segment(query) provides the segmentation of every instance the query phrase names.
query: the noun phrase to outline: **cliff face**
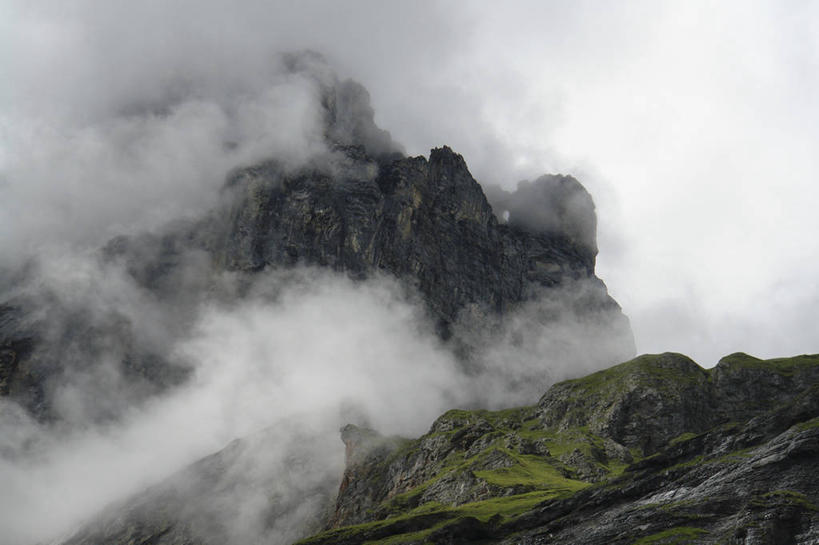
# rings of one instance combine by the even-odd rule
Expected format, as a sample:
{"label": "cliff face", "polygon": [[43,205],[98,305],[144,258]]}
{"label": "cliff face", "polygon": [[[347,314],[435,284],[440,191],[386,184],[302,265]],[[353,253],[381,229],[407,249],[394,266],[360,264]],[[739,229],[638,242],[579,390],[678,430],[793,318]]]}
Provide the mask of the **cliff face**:
{"label": "cliff face", "polygon": [[[212,291],[207,279],[229,270],[249,278],[263,269],[303,265],[327,267],[361,279],[385,273],[403,280],[410,291],[418,292],[442,340],[451,339],[461,358],[469,362],[484,329],[524,304],[544,304],[539,320],[546,324],[559,322],[568,316],[583,327],[583,338],[594,338],[594,344],[583,342],[587,364],[599,367],[632,356],[635,349],[628,321],[594,273],[596,243],[587,226],[596,224],[592,200],[580,184],[568,177],[544,177],[533,186],[541,197],[530,197],[530,207],[554,207],[565,211],[551,224],[534,224],[512,215],[508,223],[500,222],[462,157],[446,147],[432,150],[430,157],[402,157],[394,152],[371,157],[364,146],[338,145],[322,162],[292,171],[273,161],[234,172],[225,189],[225,205],[196,221],[173,225],[161,233],[113,239],[101,254],[102,263],[123,265],[139,288],[166,304],[166,314],[179,313],[188,321],[183,310]],[[100,353],[117,362],[129,385],[142,382],[144,396],[184,381],[187,369],[164,360],[161,350],[150,350],[140,344],[130,319],[112,307],[105,316],[64,305],[58,298],[18,297],[0,308],[0,394],[10,396],[41,419],[53,415],[50,397],[65,372],[64,361],[95,361]],[[555,354],[565,339],[555,341]],[[600,347],[593,355],[589,346]]]}
{"label": "cliff face", "polygon": [[451,411],[440,417],[425,436],[413,441],[382,438],[366,430],[367,442],[353,440],[365,432],[347,427],[342,435],[348,451],[348,464],[329,531],[301,543],[352,543],[390,538],[390,543],[725,543],[750,544],[813,543],[819,536],[819,479],[815,470],[819,446],[819,355],[763,361],[740,353],[726,357],[712,370],[705,370],[680,354],[646,355],[604,371],[553,386],[536,406],[502,411]]}
{"label": "cliff face", "polygon": [[[368,157],[362,148],[344,148],[345,168],[335,175],[314,171],[286,177],[272,165],[239,171],[229,182],[239,197],[228,213],[229,220],[221,242],[213,244],[216,260],[226,268],[250,271],[276,265],[301,263],[316,264],[364,276],[380,270],[408,280],[420,291],[431,312],[445,332],[465,307],[475,306],[486,312],[503,313],[515,304],[532,297],[534,286],[554,287],[568,280],[594,279],[595,242],[578,239],[560,228],[537,230],[499,223],[479,184],[472,177],[463,158],[446,147],[432,150],[428,160],[420,156],[378,162]],[[619,307],[601,290],[598,305],[616,313]],[[563,198],[568,200],[585,191],[579,184]],[[594,222],[593,209],[589,215],[573,218],[578,222]]]}

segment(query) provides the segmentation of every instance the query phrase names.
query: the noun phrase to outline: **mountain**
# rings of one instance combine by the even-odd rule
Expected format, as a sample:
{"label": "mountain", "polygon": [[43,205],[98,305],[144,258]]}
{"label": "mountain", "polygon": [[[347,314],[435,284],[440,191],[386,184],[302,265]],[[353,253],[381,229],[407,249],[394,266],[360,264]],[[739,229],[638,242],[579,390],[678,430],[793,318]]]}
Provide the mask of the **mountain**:
{"label": "mountain", "polygon": [[[323,445],[300,443],[287,477],[298,480],[303,494],[321,504],[325,515],[303,520],[306,528],[328,527],[298,545],[383,543],[612,544],[658,543],[810,544],[819,537],[819,477],[815,468],[819,447],[819,355],[763,360],[743,354],[731,354],[707,371],[682,354],[645,355],[591,375],[553,385],[535,405],[497,411],[452,409],[437,419],[425,435],[417,439],[381,436],[376,431],[348,424],[341,431],[347,463],[334,507],[320,503],[326,487],[301,468]],[[213,521],[222,520],[207,510],[232,508],[219,497],[234,486],[244,495],[266,490],[274,498],[277,482],[247,482],[224,470],[259,443],[269,449],[277,434],[270,429],[259,436],[240,441],[151,490],[117,506],[64,543],[68,545],[103,543],[204,543],[247,542]],[[299,515],[280,506],[267,512],[271,529],[277,515]],[[291,537],[299,533],[292,528],[278,529]]]}
{"label": "mountain", "polygon": [[[149,233],[121,236],[110,241],[96,256],[100,283],[119,266],[128,277],[111,299],[149,298],[154,316],[164,324],[161,336],[124,311],[120,301],[105,301],[101,311],[79,298],[72,298],[40,281],[37,260],[0,277],[0,392],[42,422],[63,418],[59,401],[68,382],[83,391],[72,398],[93,398],[94,403],[83,410],[95,421],[109,421],[151,397],[185,383],[192,365],[170,358],[175,340],[189,333],[202,301],[242,297],[247,291],[219,293],[220,276],[230,273],[248,287],[262,271],[309,266],[327,268],[361,280],[384,274],[396,278],[421,301],[440,338],[450,344],[465,366],[478,370],[490,365],[480,358],[486,342],[503,329],[504,316],[526,309],[528,321],[543,324],[568,324],[580,333],[547,340],[556,358],[598,368],[634,355],[634,343],[628,320],[595,273],[596,219],[592,198],[579,182],[570,176],[546,176],[520,185],[516,193],[489,189],[498,210],[493,208],[462,157],[446,146],[432,150],[429,157],[405,157],[388,133],[375,125],[367,91],[358,83],[336,79],[313,53],[286,57],[287,69],[316,81],[324,129],[322,147],[309,161],[295,165],[281,158],[235,169],[227,178],[218,207],[198,218],[179,220]],[[102,374],[115,376],[102,392],[88,390],[86,383]],[[100,298],[91,284],[88,299]],[[98,361],[114,362],[101,371]]]}

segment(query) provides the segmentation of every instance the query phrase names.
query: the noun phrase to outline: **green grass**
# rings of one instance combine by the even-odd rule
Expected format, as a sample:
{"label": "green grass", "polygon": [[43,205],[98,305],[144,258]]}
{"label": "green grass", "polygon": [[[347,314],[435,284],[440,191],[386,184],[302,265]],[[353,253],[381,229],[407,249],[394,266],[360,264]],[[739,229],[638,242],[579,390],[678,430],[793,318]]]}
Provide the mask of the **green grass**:
{"label": "green grass", "polygon": [[[412,521],[422,516],[439,515],[427,528],[417,528],[376,542],[396,544],[422,541],[430,532],[465,517],[473,517],[484,522],[495,516],[506,518],[518,516],[541,502],[570,496],[592,484],[571,477],[573,469],[555,457],[579,450],[592,460],[591,449],[605,450],[604,440],[583,428],[560,431],[543,429],[531,406],[499,411],[469,410],[460,409],[448,411],[437,420],[430,433],[416,440],[400,442],[397,449],[381,465],[384,472],[391,463],[416,455],[424,441],[440,437],[451,438],[465,428],[482,422],[492,429],[482,436],[492,438],[480,452],[468,457],[463,449],[455,449],[433,466],[426,481],[383,502],[372,510],[372,514],[381,520],[330,531],[316,536],[318,542],[326,543],[354,534],[366,539],[375,532],[384,532],[382,525]],[[469,471],[489,485],[507,491],[514,488],[523,493],[509,496],[502,496],[455,506],[432,501],[420,503],[424,494],[433,484],[446,477]],[[552,455],[548,456],[521,454],[516,450],[514,437],[530,441],[543,440]],[[482,469],[486,458],[497,455],[498,450],[509,460],[510,466],[494,469]],[[628,464],[613,461],[607,465],[599,464],[604,470],[620,475]]]}
{"label": "green grass", "polygon": [[396,495],[388,501],[382,503],[381,508],[382,513],[389,515],[399,514],[415,507],[420,503],[420,498],[431,483],[429,482],[417,486],[406,492]]}
{"label": "green grass", "polygon": [[588,427],[577,427],[565,431],[555,432],[544,432],[542,436],[546,441],[546,445],[551,455],[557,457],[569,454],[575,450],[579,450],[585,454],[589,454],[593,446],[599,448],[604,448],[604,444],[602,439],[587,431]]}
{"label": "green grass", "polygon": [[698,434],[690,432],[685,432],[670,440],[668,445],[675,445],[689,440],[697,436]]}
{"label": "green grass", "polygon": [[414,504],[427,488],[439,480],[451,474],[470,470],[470,468],[477,466],[494,451],[500,451],[514,463],[509,467],[487,470],[477,470],[473,472],[477,478],[485,480],[488,484],[503,488],[520,487],[551,492],[552,497],[569,495],[588,486],[590,483],[565,477],[559,468],[564,464],[554,459],[531,455],[523,455],[505,448],[493,446],[470,458],[465,458],[461,452],[449,456],[445,465],[430,479],[408,491],[397,495],[382,504],[380,511],[385,513],[396,514],[403,512],[408,508],[412,509]]}
{"label": "green grass", "polygon": [[425,542],[427,537],[434,531],[449,523],[445,522],[424,530],[404,534],[400,534],[386,538],[365,541],[362,545],[398,545],[412,543]]}
{"label": "green grass", "polygon": [[691,459],[667,468],[670,471],[713,464],[727,464],[738,463],[750,458],[752,451],[757,447],[751,447],[727,453],[721,456],[709,458],[702,455],[697,456]]}
{"label": "green grass", "polygon": [[767,507],[773,504],[781,504],[796,505],[812,511],[819,511],[819,507],[810,502],[805,494],[797,491],[785,489],[780,489],[766,493],[752,500],[752,504],[761,507]]}
{"label": "green grass", "polygon": [[380,529],[384,529],[402,522],[415,522],[422,526],[425,519],[431,523],[425,528],[414,528],[410,531],[396,534],[383,538],[377,538],[363,542],[368,543],[379,543],[398,544],[421,540],[432,532],[466,517],[472,517],[484,523],[497,516],[502,521],[512,519],[530,510],[539,504],[555,497],[551,491],[537,491],[518,495],[496,498],[464,504],[455,508],[435,502],[429,502],[402,515],[383,520],[344,527],[323,532],[301,541],[297,545],[307,545],[323,543],[331,543],[359,536],[363,539]]}
{"label": "green grass", "polygon": [[[620,475],[624,474],[626,469],[630,466],[630,464],[616,460],[610,460],[607,466],[609,474],[609,479],[620,476]],[[637,458],[635,455],[635,459]]]}
{"label": "green grass", "polygon": [[535,406],[525,406],[513,408],[493,411],[480,409],[476,410],[456,409],[450,410],[445,413],[436,420],[432,427],[434,429],[439,428],[444,422],[452,422],[456,424],[453,432],[460,428],[475,424],[481,420],[485,420],[493,427],[506,430],[515,430],[522,426],[525,421],[534,422],[538,422],[534,417]]}
{"label": "green grass", "polygon": [[802,355],[793,357],[764,360],[749,355],[744,353],[739,352],[726,356],[719,361],[721,366],[728,366],[732,368],[751,369],[762,369],[775,372],[784,376],[792,376],[798,372],[807,368],[819,366],[819,354],[809,355]]}
{"label": "green grass", "polygon": [[[338,541],[345,538],[349,538],[359,534],[363,534],[368,530],[372,530],[386,526],[395,521],[395,518],[388,521],[377,521],[338,528],[321,532],[303,540],[298,541],[296,545],[310,545],[316,543],[330,543],[334,540]],[[408,515],[406,518],[409,519]]]}
{"label": "green grass", "polygon": [[644,537],[634,542],[633,545],[677,545],[692,544],[697,542],[698,538],[707,533],[704,529],[683,526],[670,529]]}
{"label": "green grass", "polygon": [[737,450],[716,458],[708,461],[710,463],[732,463],[741,462],[751,457],[751,452],[757,447],[751,447],[743,449]]}
{"label": "green grass", "polygon": [[819,416],[812,419],[801,423],[796,425],[797,430],[802,431],[807,431],[819,427]]}
{"label": "green grass", "polygon": [[495,498],[462,505],[452,510],[464,516],[472,516],[484,522],[499,514],[503,519],[511,519],[530,510],[544,501],[556,498],[553,491],[535,491],[517,495]]}
{"label": "green grass", "polygon": [[510,467],[474,472],[475,476],[484,480],[490,484],[502,487],[509,488],[516,486],[523,486],[543,490],[553,491],[556,496],[571,494],[590,485],[586,482],[567,478],[547,459],[538,456],[522,455],[504,449],[506,454],[514,459],[515,465]]}
{"label": "green grass", "polygon": [[[683,384],[690,384],[707,379],[707,372],[687,357],[681,354],[644,354],[626,362],[581,378],[566,381],[560,384],[588,393],[596,391],[605,391],[613,389],[620,390],[624,388],[629,380],[649,380],[675,386]],[[681,368],[674,365],[665,365],[672,360],[680,362],[687,362],[689,366]]]}
{"label": "green grass", "polygon": [[426,514],[438,512],[451,514],[453,517],[423,530],[392,536],[388,538],[365,542],[365,544],[396,545],[422,541],[433,532],[456,522],[465,517],[474,517],[482,522],[486,522],[495,517],[501,516],[501,521],[510,520],[530,510],[544,501],[555,498],[553,494],[540,491],[470,503],[453,508],[447,507],[437,503],[431,502],[413,511],[413,514]]}

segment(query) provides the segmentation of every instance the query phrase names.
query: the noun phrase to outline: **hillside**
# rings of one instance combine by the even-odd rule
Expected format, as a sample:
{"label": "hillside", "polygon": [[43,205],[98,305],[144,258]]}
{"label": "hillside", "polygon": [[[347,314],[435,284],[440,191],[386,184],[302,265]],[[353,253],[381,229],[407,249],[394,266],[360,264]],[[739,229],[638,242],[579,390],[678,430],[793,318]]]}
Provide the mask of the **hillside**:
{"label": "hillside", "polygon": [[[762,360],[735,353],[707,371],[680,354],[643,355],[607,370],[554,385],[536,405],[498,411],[450,410],[437,419],[425,435],[417,439],[380,436],[376,431],[349,425],[340,430],[348,461],[334,506],[312,524],[329,527],[298,545],[386,543],[611,544],[683,543],[810,544],[819,536],[819,477],[815,468],[819,447],[819,355]],[[233,481],[221,470],[261,441],[269,449],[276,436],[274,431],[238,443],[110,512],[72,538],[65,545],[145,543],[220,543],[224,530],[212,525],[208,537],[193,538],[191,534],[207,528],[207,519],[196,507],[180,518],[190,487],[196,488],[194,505],[229,508],[218,501],[224,487],[238,487],[248,493],[258,486],[274,490],[276,483]],[[293,466],[305,495],[321,495],[321,485]],[[305,447],[295,454],[303,461],[316,453]]]}
{"label": "hillside", "polygon": [[554,385],[535,406],[494,412],[453,410],[441,416],[424,436],[415,440],[385,438],[372,431],[347,426],[341,433],[347,448],[347,466],[330,529],[299,544],[418,543],[539,543],[586,544],[679,543],[808,544],[819,538],[819,476],[816,471],[819,452],[819,355],[763,361],[741,353],[728,356],[712,369],[704,370],[683,355],[646,355],[592,375]]}

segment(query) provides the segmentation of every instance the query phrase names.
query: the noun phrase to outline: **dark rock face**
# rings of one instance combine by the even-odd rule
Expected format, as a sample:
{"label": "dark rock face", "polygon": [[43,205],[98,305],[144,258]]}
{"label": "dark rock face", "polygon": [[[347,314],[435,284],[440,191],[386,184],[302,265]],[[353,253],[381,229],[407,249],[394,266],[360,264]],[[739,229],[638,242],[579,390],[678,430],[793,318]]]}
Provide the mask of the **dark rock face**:
{"label": "dark rock face", "polygon": [[723,419],[730,421],[740,421],[764,414],[773,408],[791,399],[795,392],[801,392],[811,385],[819,382],[819,371],[813,363],[813,357],[803,356],[773,360],[761,360],[743,353],[735,353],[721,359],[711,372],[713,383],[713,394],[723,411]]}
{"label": "dark rock face", "polygon": [[362,428],[352,425],[348,425],[341,429],[341,438],[345,445],[345,455],[346,467],[339,490],[340,494],[361,499],[361,502],[351,502],[346,505],[339,505],[332,516],[329,526],[341,525],[342,521],[363,519],[366,515],[367,511],[378,504],[373,498],[377,495],[369,490],[371,479],[378,470],[380,462],[384,461],[400,447],[402,440],[395,438],[385,438],[373,430]]}
{"label": "dark rock face", "polygon": [[549,390],[538,403],[538,411],[544,426],[565,429],[586,426],[595,434],[611,439],[627,447],[639,448],[642,452],[649,454],[679,434],[680,430],[701,431],[713,426],[715,417],[708,386],[709,374],[690,359],[680,354],[665,353],[658,356],[647,355],[581,379],[560,383]]}
{"label": "dark rock face", "polygon": [[699,433],[728,422],[741,422],[766,413],[819,381],[819,370],[813,357],[801,357],[765,361],[740,353],[725,357],[711,371],[705,371],[690,359],[680,354],[667,353],[658,355],[645,355],[623,364],[582,378],[557,384],[546,393],[538,404],[538,413],[544,426],[562,429],[586,426],[594,433],[631,448],[638,448],[645,454],[651,454],[683,431]]}
{"label": "dark rock face", "polygon": [[5,304],[0,306],[0,329],[5,333],[0,345],[0,395],[7,396],[12,392],[32,390],[30,397],[35,404],[37,399],[42,398],[42,392],[37,391],[38,385],[37,381],[31,381],[25,370],[21,368],[21,363],[29,359],[37,340],[32,337],[32,333],[24,326],[20,322],[22,318],[20,309],[11,305]]}
{"label": "dark rock face", "polygon": [[[462,157],[446,147],[432,150],[430,157],[398,158],[385,154],[374,160],[362,146],[341,146],[324,164],[291,173],[273,161],[237,171],[228,182],[229,204],[198,221],[172,225],[165,234],[113,239],[102,252],[108,263],[122,263],[140,288],[178,312],[208,292],[207,275],[226,270],[250,275],[267,267],[310,265],[328,267],[362,279],[377,273],[394,275],[419,292],[442,338],[449,339],[459,321],[468,316],[469,328],[482,327],[526,302],[572,299],[567,308],[551,307],[539,318],[546,322],[558,322],[566,313],[584,324],[584,333],[600,347],[600,365],[630,357],[635,349],[628,321],[594,273],[596,247],[592,240],[577,241],[574,231],[532,230],[515,223],[499,223],[479,184],[472,177]],[[66,321],[70,326],[60,343],[74,345],[105,338],[108,345],[118,347],[122,371],[145,378],[146,390],[179,383],[185,372],[130,341],[131,324],[125,316],[113,316],[100,325],[78,315]],[[22,388],[21,368],[31,368],[31,377],[59,375],[62,371],[53,344],[33,342],[30,352],[18,350],[1,361],[0,377],[6,376],[7,392],[41,418],[50,413],[48,387],[35,379]],[[30,331],[14,331],[2,326],[0,339],[8,348],[38,337]],[[567,192],[561,189],[565,179],[558,178],[560,185],[553,198],[575,200],[579,185]],[[464,336],[455,339],[464,355],[472,349]],[[35,401],[28,398],[31,391],[46,392]],[[534,187],[551,184],[551,178],[538,181]]]}
{"label": "dark rock face", "polygon": [[[489,312],[501,313],[532,296],[534,286],[554,287],[569,279],[594,278],[595,247],[575,243],[569,233],[557,230],[540,231],[499,224],[478,183],[473,179],[462,157],[446,147],[432,150],[428,161],[424,157],[406,158],[379,163],[367,156],[361,148],[344,148],[345,164],[340,176],[314,171],[286,177],[273,164],[239,171],[230,181],[239,198],[228,215],[230,219],[222,244],[214,244],[216,260],[228,268],[248,271],[284,264],[305,263],[325,266],[363,276],[382,270],[408,280],[420,290],[433,315],[445,331],[466,306],[475,305]],[[603,295],[598,303],[612,311],[614,320],[619,310],[613,300]]]}
{"label": "dark rock face", "polygon": [[[762,361],[744,354],[728,355],[716,368],[706,371],[681,354],[646,355],[599,373],[553,386],[537,406],[501,411],[450,411],[437,420],[426,436],[381,450],[363,448],[348,464],[345,474],[347,486],[340,489],[330,530],[300,543],[306,544],[363,543],[375,537],[402,543],[458,543],[595,544],[670,543],[811,544],[819,538],[819,475],[815,470],[819,449],[819,355]],[[400,529],[391,521],[402,520]]]}
{"label": "dark rock face", "polygon": [[[572,300],[564,310],[557,303],[539,315],[542,322],[558,322],[564,314],[585,325],[583,335],[596,340],[598,367],[633,356],[634,344],[628,321],[594,272],[597,251],[595,206],[586,190],[572,177],[548,176],[521,184],[516,193],[495,192],[496,204],[512,214],[509,222],[500,221],[462,157],[447,147],[432,150],[429,157],[404,157],[388,133],[375,125],[367,91],[354,81],[339,82],[315,66],[321,59],[309,54],[290,58],[291,69],[315,78],[321,94],[327,151],[298,168],[273,160],[237,170],[229,177],[224,191],[225,203],[202,218],[172,224],[157,233],[112,239],[101,252],[102,267],[121,264],[147,297],[167,302],[168,314],[189,308],[212,291],[211,279],[220,272],[233,271],[250,276],[266,268],[305,265],[327,267],[362,279],[377,274],[395,275],[420,294],[442,339],[453,339],[458,352],[467,359],[475,345],[456,329],[497,328],[496,321],[522,304],[534,301]],[[0,361],[0,395],[8,395],[41,419],[54,414],[51,378],[63,374],[69,358],[62,357],[66,345],[81,347],[90,339],[103,339],[120,353],[109,356],[121,373],[144,381],[146,395],[184,380],[185,369],[163,360],[161,351],[147,350],[134,341],[130,319],[114,311],[109,319],[95,320],[82,315],[83,309],[61,308],[54,312],[55,302],[23,298],[4,302],[0,315],[21,317],[0,320],[0,346],[6,351]],[[46,316],[74,314],[55,326],[65,330],[59,339],[43,330],[55,327],[49,320],[31,320],[37,313]],[[27,322],[27,330],[8,325]],[[95,354],[74,359],[92,361]]]}

